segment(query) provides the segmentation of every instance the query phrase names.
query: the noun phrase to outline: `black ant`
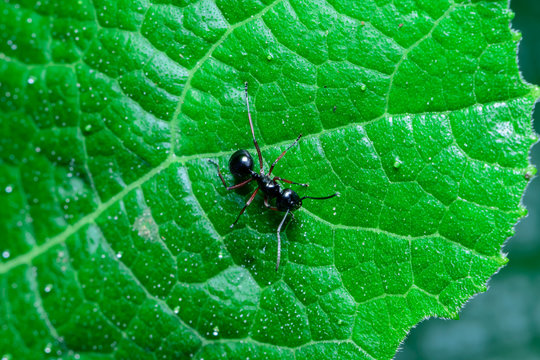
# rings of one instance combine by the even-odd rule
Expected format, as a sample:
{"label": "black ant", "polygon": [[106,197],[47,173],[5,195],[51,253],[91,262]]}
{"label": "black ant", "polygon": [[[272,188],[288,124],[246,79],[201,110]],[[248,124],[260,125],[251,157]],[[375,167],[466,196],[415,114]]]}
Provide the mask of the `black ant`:
{"label": "black ant", "polygon": [[[232,228],[237,222],[246,209],[252,202],[260,189],[264,194],[264,205],[272,210],[286,213],[278,227],[277,232],[277,237],[278,238],[276,272],[280,263],[281,245],[280,231],[288,215],[301,207],[303,199],[313,199],[322,200],[331,198],[335,196],[339,196],[339,192],[325,197],[315,197],[305,196],[301,198],[296,192],[289,188],[283,189],[276,181],[281,181],[290,184],[294,184],[306,187],[310,185],[306,184],[298,183],[275,176],[271,177],[272,171],[278,162],[286,153],[290,149],[297,144],[302,135],[300,134],[294,142],[284,150],[272,164],[267,174],[264,174],[262,154],[255,136],[249,107],[248,88],[248,84],[246,81],[245,86],[245,97],[249,121],[255,147],[258,155],[260,168],[260,173],[253,172],[254,164],[252,156],[247,150],[241,149],[232,154],[229,161],[229,170],[236,178],[245,180],[233,186],[227,186],[226,182],[221,173],[218,163],[212,160],[208,160],[217,166],[218,174],[223,184],[227,190],[236,189],[242,187],[254,180],[259,184],[238,215],[236,219],[230,227]],[[269,200],[276,198],[276,206],[270,206]]]}

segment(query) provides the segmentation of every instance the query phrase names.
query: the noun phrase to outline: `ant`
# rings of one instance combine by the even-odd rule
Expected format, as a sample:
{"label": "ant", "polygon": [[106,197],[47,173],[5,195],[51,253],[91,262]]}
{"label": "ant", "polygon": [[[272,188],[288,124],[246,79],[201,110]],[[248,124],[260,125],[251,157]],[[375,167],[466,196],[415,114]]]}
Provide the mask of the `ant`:
{"label": "ant", "polygon": [[[281,242],[280,233],[283,225],[290,212],[293,217],[292,212],[300,208],[304,199],[313,199],[320,200],[329,199],[339,195],[339,192],[325,197],[317,197],[305,196],[301,198],[296,192],[288,188],[282,189],[277,181],[298,185],[305,187],[309,186],[308,184],[298,183],[275,176],[271,177],[272,172],[277,163],[286,153],[290,149],[298,143],[302,135],[300,134],[295,141],[284,150],[272,164],[267,174],[264,174],[262,154],[255,136],[250,112],[248,92],[248,84],[246,81],[245,86],[245,98],[250,126],[254,144],[258,155],[260,169],[259,173],[253,171],[254,165],[254,161],[251,155],[247,150],[241,149],[232,154],[229,161],[229,170],[237,179],[244,180],[236,185],[228,186],[220,170],[218,163],[212,160],[208,160],[217,167],[218,174],[223,184],[227,190],[233,190],[244,186],[252,181],[256,181],[258,185],[238,215],[236,219],[231,226],[232,229],[246,209],[252,202],[260,189],[264,194],[264,203],[267,208],[275,211],[286,212],[277,230],[277,237],[278,241],[277,250],[276,272],[279,268],[281,252]],[[269,204],[270,199],[275,199],[275,207]]]}

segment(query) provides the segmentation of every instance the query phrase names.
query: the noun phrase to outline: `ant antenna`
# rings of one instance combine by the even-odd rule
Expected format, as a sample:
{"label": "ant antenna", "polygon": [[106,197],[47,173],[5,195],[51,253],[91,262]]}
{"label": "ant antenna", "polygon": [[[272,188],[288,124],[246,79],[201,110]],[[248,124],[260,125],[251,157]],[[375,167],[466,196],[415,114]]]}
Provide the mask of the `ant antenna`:
{"label": "ant antenna", "polygon": [[248,87],[248,83],[246,80],[245,85],[245,97],[248,114],[248,117],[252,134],[253,140],[258,155],[260,166],[260,170],[262,174],[263,171],[263,163],[261,151],[259,147],[258,143],[255,137],[253,124],[251,116],[249,104]]}
{"label": "ant antenna", "polygon": [[329,199],[336,196],[340,196],[340,192],[333,194],[329,196],[323,197],[316,197],[306,196],[301,198],[300,200],[309,199],[313,199],[320,200]]}
{"label": "ant antenna", "polygon": [[281,243],[280,232],[283,225],[288,215],[290,210],[287,210],[281,222],[278,227],[277,232],[277,237],[278,241],[277,248],[277,254],[276,271],[278,271],[279,266],[280,262],[281,248]]}

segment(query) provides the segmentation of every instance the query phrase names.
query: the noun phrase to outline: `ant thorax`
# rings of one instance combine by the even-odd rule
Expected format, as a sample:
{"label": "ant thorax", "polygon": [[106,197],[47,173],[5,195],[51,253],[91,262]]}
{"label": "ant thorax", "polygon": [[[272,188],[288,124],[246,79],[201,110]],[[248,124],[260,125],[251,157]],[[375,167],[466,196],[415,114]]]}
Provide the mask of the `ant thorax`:
{"label": "ant thorax", "polygon": [[279,184],[273,179],[269,175],[265,174],[254,173],[252,176],[257,183],[261,191],[269,198],[275,198],[279,196],[281,192],[281,188]]}

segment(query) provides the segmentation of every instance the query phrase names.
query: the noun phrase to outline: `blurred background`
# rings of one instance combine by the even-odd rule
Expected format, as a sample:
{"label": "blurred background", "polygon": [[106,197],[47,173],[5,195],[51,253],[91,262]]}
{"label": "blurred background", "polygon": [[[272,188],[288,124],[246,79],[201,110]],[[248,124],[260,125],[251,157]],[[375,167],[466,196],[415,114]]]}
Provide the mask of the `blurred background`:
{"label": "blurred background", "polygon": [[[509,264],[489,281],[489,291],[469,301],[461,313],[458,321],[434,319],[419,324],[411,333],[394,360],[448,359],[457,360],[466,359],[485,360],[540,360],[540,177],[535,177],[528,186],[523,202],[528,210],[528,216],[517,225],[515,236],[508,240],[504,249],[510,260]],[[520,69],[525,80],[540,85],[540,0],[511,0],[510,6],[515,13],[513,28],[522,32],[522,39],[518,53]],[[540,170],[540,145],[536,144],[533,148],[531,154],[533,164]],[[535,131],[540,134],[540,102],[533,116]]]}

